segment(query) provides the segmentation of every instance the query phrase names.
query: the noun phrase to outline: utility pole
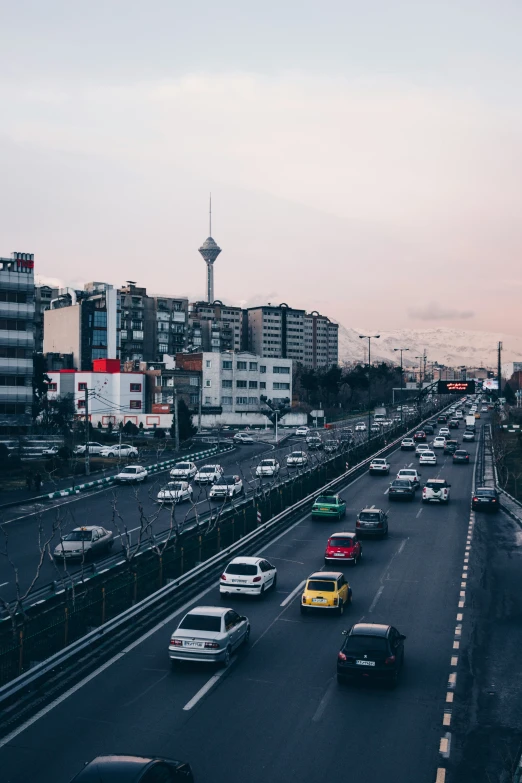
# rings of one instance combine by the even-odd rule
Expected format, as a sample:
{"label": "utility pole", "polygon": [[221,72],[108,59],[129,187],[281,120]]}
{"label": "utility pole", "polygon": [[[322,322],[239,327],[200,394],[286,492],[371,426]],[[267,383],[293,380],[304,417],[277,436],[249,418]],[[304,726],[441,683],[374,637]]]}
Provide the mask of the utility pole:
{"label": "utility pole", "polygon": [[400,376],[401,384],[401,392],[400,396],[401,408],[401,427],[403,423],[403,352],[409,350],[409,348],[394,348],[394,352],[400,351],[400,370],[401,378]]}
{"label": "utility pole", "polygon": [[174,419],[175,441],[175,449],[178,453],[180,444],[179,441],[179,418],[178,405],[177,390],[175,384],[173,389],[174,407]]}
{"label": "utility pole", "polygon": [[[197,432],[200,433],[201,429],[202,406],[202,394],[203,390],[202,383],[201,383],[199,388],[198,409],[198,425]],[[202,375],[204,374],[201,374],[201,382],[202,380]]]}
{"label": "utility pole", "polygon": [[374,335],[370,336],[364,335],[359,335],[360,339],[368,339],[368,438],[367,438],[369,442],[370,438],[371,416],[370,410],[371,406],[371,338],[379,339],[381,335]]}
{"label": "utility pole", "polygon": [[90,466],[89,443],[89,391],[86,385],[85,394],[85,475],[90,475]]}
{"label": "utility pole", "polygon": [[499,341],[498,344],[498,369],[497,367],[498,373],[498,394],[499,398],[502,396],[501,391],[502,387],[501,382],[501,362],[502,342]]}

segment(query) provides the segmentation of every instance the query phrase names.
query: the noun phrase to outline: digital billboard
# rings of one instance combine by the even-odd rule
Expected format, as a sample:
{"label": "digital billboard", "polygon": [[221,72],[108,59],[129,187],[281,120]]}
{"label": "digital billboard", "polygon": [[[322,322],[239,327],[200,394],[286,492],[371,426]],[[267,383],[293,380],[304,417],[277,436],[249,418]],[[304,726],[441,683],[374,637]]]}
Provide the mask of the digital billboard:
{"label": "digital billboard", "polygon": [[465,381],[452,381],[438,380],[438,394],[457,394],[461,395],[466,394],[475,394],[475,380]]}
{"label": "digital billboard", "polygon": [[498,391],[499,386],[498,385],[498,379],[494,378],[488,378],[483,381],[483,390],[494,391]]}

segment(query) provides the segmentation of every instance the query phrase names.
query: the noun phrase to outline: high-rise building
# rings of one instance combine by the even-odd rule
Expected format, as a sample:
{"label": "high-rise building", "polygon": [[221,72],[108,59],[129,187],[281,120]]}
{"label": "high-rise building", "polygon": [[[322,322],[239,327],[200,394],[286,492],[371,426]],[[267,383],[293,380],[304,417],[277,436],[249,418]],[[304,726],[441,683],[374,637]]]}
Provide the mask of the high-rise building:
{"label": "high-rise building", "polygon": [[215,352],[221,352],[227,350],[239,351],[243,346],[242,334],[243,328],[243,312],[240,307],[224,305],[219,299],[211,303],[201,302],[192,303],[189,307],[188,321],[189,325],[186,343],[186,350],[190,352],[210,351]]}
{"label": "high-rise building", "polygon": [[247,321],[246,328],[248,350],[262,357],[286,358],[303,363],[305,358],[304,326],[305,310],[291,308],[284,303],[277,306],[270,305],[248,308],[245,312]]}
{"label": "high-rise building", "polygon": [[35,287],[35,315],[34,324],[35,352],[40,353],[43,351],[44,319],[44,312],[50,309],[51,301],[59,296],[60,290],[61,289],[45,285]]}
{"label": "high-rise building", "polygon": [[11,258],[0,258],[0,434],[9,435],[24,432],[31,422],[34,336],[34,254],[14,252]]}
{"label": "high-rise building", "polygon": [[315,369],[322,367],[328,367],[338,364],[338,325],[325,316],[321,315],[316,311],[305,315],[304,320],[304,335],[305,347],[304,362],[305,366]]}

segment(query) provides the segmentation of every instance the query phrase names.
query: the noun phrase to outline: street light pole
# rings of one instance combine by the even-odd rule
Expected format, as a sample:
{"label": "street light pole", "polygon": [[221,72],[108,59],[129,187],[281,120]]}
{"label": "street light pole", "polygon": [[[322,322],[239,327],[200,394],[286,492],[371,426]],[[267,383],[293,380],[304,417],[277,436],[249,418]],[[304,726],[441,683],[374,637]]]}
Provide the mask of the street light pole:
{"label": "street light pole", "polygon": [[365,335],[359,335],[360,339],[368,339],[368,442],[370,439],[371,415],[370,408],[371,410],[371,339],[379,339],[381,335],[373,335],[369,336]]}
{"label": "street light pole", "polygon": [[394,352],[400,351],[400,362],[401,384],[401,393],[400,397],[401,403],[401,427],[403,424],[403,351],[409,351],[409,348],[404,348],[394,348]]}

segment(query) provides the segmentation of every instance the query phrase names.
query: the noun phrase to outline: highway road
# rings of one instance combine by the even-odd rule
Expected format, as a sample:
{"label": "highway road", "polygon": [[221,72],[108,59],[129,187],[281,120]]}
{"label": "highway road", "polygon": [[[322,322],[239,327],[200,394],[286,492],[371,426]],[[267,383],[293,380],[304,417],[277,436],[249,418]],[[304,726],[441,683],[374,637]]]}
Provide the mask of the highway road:
{"label": "highway road", "polygon": [[[39,783],[67,783],[84,763],[100,753],[156,754],[189,760],[198,783],[286,783],[291,779],[304,783],[341,779],[356,783],[434,783],[441,758],[439,748],[447,730],[443,725],[452,660],[470,511],[473,466],[452,465],[451,458],[440,455],[438,466],[421,470],[423,480],[435,476],[446,477],[452,484],[449,506],[422,506],[419,495],[413,503],[390,503],[387,496],[388,478],[364,474],[341,492],[347,503],[347,518],[340,522],[312,521],[308,514],[262,551],[278,568],[278,589],[261,600],[230,598],[228,604],[250,618],[252,630],[250,645],[236,655],[227,671],[192,665],[171,669],[167,651],[170,631],[175,627],[183,610],[130,646],[103,667],[0,742],[0,766],[4,783],[26,783],[37,776]],[[343,569],[353,589],[353,604],[342,617],[299,615],[300,586],[309,573],[322,567],[326,538],[338,529],[354,530],[356,513],[364,506],[389,508],[389,538],[365,542],[361,564]],[[399,685],[394,691],[374,686],[339,686],[335,676],[342,629],[361,620],[394,624],[405,636],[405,665]],[[212,584],[193,602],[197,605],[221,604],[217,586]],[[411,452],[396,452],[391,456],[392,472],[417,462]]]}

